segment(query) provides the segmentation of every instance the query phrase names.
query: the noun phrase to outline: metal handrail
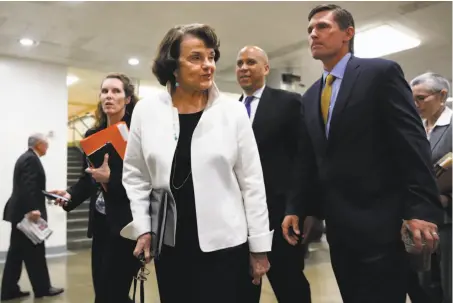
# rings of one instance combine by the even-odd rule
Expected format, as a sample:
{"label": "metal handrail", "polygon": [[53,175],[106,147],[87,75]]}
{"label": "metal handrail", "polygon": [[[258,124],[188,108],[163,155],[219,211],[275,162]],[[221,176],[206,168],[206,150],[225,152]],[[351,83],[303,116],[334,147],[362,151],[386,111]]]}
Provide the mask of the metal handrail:
{"label": "metal handrail", "polygon": [[80,116],[74,116],[69,119],[68,120],[68,128],[72,129],[72,138],[75,145],[78,149],[81,149],[76,139],[76,133],[79,137],[83,137],[86,133],[83,133],[75,126],[76,122],[80,122],[85,128],[85,131],[89,129],[91,127],[84,120],[88,117],[94,117],[94,115],[92,114],[86,114],[88,115]]}
{"label": "metal handrail", "polygon": [[84,122],[84,118],[89,117],[94,117],[94,115],[92,114],[87,114],[83,116],[72,116],[68,121],[68,126],[70,123],[74,124],[74,122],[78,121],[82,122],[82,123],[87,129],[91,128]]}

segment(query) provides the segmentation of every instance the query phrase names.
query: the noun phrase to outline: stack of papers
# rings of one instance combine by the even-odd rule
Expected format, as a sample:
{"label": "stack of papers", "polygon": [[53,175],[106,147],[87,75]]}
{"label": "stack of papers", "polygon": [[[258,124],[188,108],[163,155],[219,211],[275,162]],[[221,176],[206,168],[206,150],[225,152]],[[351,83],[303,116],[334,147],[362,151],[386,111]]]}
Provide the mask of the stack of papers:
{"label": "stack of papers", "polygon": [[451,191],[452,187],[452,153],[450,152],[443,157],[435,164],[434,169],[436,175],[438,186],[442,194],[443,193]]}
{"label": "stack of papers", "polygon": [[48,239],[53,232],[48,226],[47,222],[43,218],[39,218],[37,222],[34,222],[25,217],[22,221],[17,224],[17,228],[25,234],[32,242],[35,245],[39,244]]}

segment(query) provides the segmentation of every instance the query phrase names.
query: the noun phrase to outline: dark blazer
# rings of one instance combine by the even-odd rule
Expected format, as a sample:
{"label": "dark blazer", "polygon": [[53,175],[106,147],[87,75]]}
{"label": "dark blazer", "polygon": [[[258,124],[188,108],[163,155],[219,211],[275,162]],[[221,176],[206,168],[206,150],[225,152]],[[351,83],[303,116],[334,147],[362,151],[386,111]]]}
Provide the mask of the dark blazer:
{"label": "dark blazer", "polygon": [[[450,119],[450,124],[441,126],[436,126],[432,131],[429,140],[431,146],[432,156],[432,161],[433,165],[445,155],[449,152],[452,152],[452,123]],[[446,211],[447,217],[446,215],[443,223],[451,223],[452,211],[452,205],[450,204]],[[450,197],[450,202],[452,197],[452,190],[440,192],[442,194]]]}
{"label": "dark blazer", "polygon": [[11,196],[5,206],[3,219],[15,225],[22,220],[25,214],[34,210],[39,210],[43,219],[47,221],[46,200],[42,192],[46,186],[46,177],[44,169],[39,158],[33,150],[29,149],[23,154],[19,158],[16,162],[14,170],[13,185],[13,191]]}
{"label": "dark blazer", "polygon": [[299,155],[298,150],[300,142],[299,127],[301,120],[300,112],[302,98],[300,94],[266,86],[262,93],[252,125],[257,143],[259,151],[264,177],[271,227],[275,228],[280,226],[284,216],[286,202],[294,188],[292,187],[299,186],[292,181],[295,157]]}
{"label": "dark blazer", "polygon": [[[92,229],[95,211],[96,202],[98,195],[98,191],[102,190],[104,196],[106,217],[109,228],[112,233],[118,235],[123,227],[132,221],[132,215],[130,207],[130,203],[122,183],[123,160],[117,155],[109,156],[110,179],[107,185],[107,192],[104,191],[100,184],[97,184],[90,174],[84,171],[89,166],[84,156],[82,174],[77,183],[67,190],[71,195],[71,202],[63,209],[70,211],[76,208],[87,199],[90,198],[89,224],[88,229],[88,237],[92,237]],[[90,136],[101,130],[106,128],[106,124],[102,127],[91,129],[86,132],[85,137]],[[122,119],[130,128],[130,115],[126,114]]]}
{"label": "dark blazer", "polygon": [[326,219],[327,236],[331,245],[337,244],[352,247],[364,248],[392,243],[401,242],[400,231],[403,219],[421,219],[437,223],[441,217],[439,194],[432,168],[430,146],[421,119],[416,110],[410,88],[404,77],[403,72],[397,63],[382,59],[363,59],[352,57],[348,62],[332,115],[329,138],[325,134],[325,128],[320,109],[320,99],[322,88],[322,78],[313,84],[303,96],[301,132],[306,148],[302,149],[301,163],[299,167],[300,196],[295,196],[289,206],[289,211],[296,212],[299,201],[307,201],[308,205],[307,212]]}

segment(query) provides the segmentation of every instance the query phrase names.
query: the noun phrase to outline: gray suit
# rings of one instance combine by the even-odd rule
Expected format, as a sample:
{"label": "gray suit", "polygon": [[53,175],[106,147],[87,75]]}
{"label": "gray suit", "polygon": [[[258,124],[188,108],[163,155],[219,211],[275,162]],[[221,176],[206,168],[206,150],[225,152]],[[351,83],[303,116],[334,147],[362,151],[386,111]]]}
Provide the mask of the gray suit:
{"label": "gray suit", "polygon": [[[452,303],[452,221],[451,204],[446,210],[443,224],[439,226],[440,246],[440,260],[441,282],[444,296],[443,303]],[[429,139],[432,152],[432,160],[434,164],[447,153],[452,151],[452,123],[451,120],[449,125],[437,126],[433,129]],[[441,192],[442,195],[448,195],[451,200],[452,193],[450,189],[448,192]]]}

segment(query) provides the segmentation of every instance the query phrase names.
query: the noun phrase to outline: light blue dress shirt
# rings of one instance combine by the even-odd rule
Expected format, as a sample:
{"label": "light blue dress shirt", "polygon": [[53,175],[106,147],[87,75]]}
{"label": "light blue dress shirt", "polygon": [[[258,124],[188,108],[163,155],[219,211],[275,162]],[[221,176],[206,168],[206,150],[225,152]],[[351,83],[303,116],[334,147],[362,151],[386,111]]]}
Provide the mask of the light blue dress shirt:
{"label": "light blue dress shirt", "polygon": [[[335,76],[335,80],[332,85],[332,92],[330,104],[328,113],[326,129],[326,138],[329,134],[331,118],[333,110],[334,109],[339,90],[341,85],[348,62],[352,55],[351,53],[347,53],[334,67],[330,73]],[[323,89],[325,84],[326,78],[329,74],[329,71],[324,71],[322,80]]]}

